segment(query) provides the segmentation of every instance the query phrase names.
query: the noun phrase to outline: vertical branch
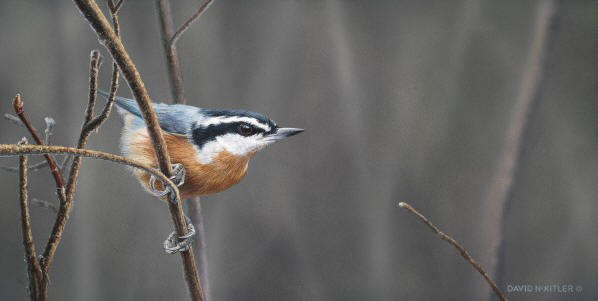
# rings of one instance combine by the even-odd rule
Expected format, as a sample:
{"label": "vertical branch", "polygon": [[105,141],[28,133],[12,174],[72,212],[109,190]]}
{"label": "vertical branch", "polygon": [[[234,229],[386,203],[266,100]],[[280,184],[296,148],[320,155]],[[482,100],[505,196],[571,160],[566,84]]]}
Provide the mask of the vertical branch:
{"label": "vertical branch", "polygon": [[[68,179],[64,201],[61,201],[58,213],[54,224],[47,244],[43,254],[42,265],[44,272],[47,273],[52,262],[56,251],[61,240],[63,232],[67,222],[72,205],[73,198],[82,158],[79,156],[75,156],[71,165]],[[100,56],[98,50],[93,50],[90,55],[90,61],[89,94],[88,105],[84,116],[83,129],[92,119],[97,96],[97,88],[98,78],[97,80]],[[78,141],[77,148],[84,148],[88,137],[91,131],[87,132],[82,130]]]}
{"label": "vertical branch", "polygon": [[[44,293],[43,293],[45,285],[43,279],[43,275],[40,264],[37,258],[33,238],[28,205],[28,195],[27,191],[28,187],[27,178],[27,156],[21,155],[19,158],[19,180],[20,202],[21,216],[20,216],[23,240],[23,244],[25,251],[25,258],[27,266],[29,285],[28,287],[31,300],[43,300]],[[26,143],[26,139],[22,139],[22,144]]]}
{"label": "vertical branch", "polygon": [[[100,41],[108,50],[118,65],[129,85],[134,95],[146,124],[147,129],[150,136],[158,164],[163,174],[168,177],[172,176],[170,164],[170,159],[166,148],[166,144],[154,110],[151,104],[150,99],[144,84],[138,71],[121,41],[106,19],[94,0],[72,0],[74,2],[90,25],[95,31]],[[189,291],[193,300],[203,300],[203,293],[199,280],[193,252],[191,247],[186,251],[180,252],[183,262],[185,277]],[[179,237],[184,236],[187,232],[187,227],[181,204],[180,199],[176,199],[176,201],[168,203],[169,208],[176,232]]]}
{"label": "vertical branch", "polygon": [[157,0],[157,7],[160,20],[162,41],[165,52],[170,84],[174,102],[177,103],[185,103],[183,80],[180,63],[176,48],[176,43],[178,40],[193,23],[198,20],[201,16],[213,2],[213,0],[206,0],[189,19],[187,19],[179,29],[175,33],[174,30],[173,20],[169,0]]}
{"label": "vertical branch", "polygon": [[185,103],[183,81],[180,63],[175,45],[170,45],[170,40],[174,33],[173,22],[169,0],[157,0],[157,7],[159,14],[161,34],[162,36],[162,42],[166,56],[166,60],[168,72],[168,76],[170,83],[174,103]]}
{"label": "vertical branch", "polygon": [[450,244],[459,252],[461,256],[469,262],[480,274],[488,284],[496,295],[503,301],[506,301],[507,299],[504,294],[491,279],[488,274],[481,266],[477,261],[470,256],[466,249],[450,236],[443,232],[423,215],[410,205],[400,201],[399,206],[407,210],[414,215],[427,226],[443,240]]}
{"label": "vertical branch", "polygon": [[[178,34],[175,38],[173,19],[170,6],[170,0],[157,0],[157,6],[161,27],[161,33],[162,41],[165,53],[171,91],[174,103],[185,103],[183,79],[180,62],[176,48],[176,42],[181,35],[189,28],[191,24],[199,18],[211,4],[212,0],[205,1],[198,9],[183,25],[177,32]],[[196,254],[198,258],[198,265],[200,280],[203,290],[205,300],[211,300],[210,293],[207,263],[207,257],[205,233],[201,209],[201,202],[199,196],[185,201],[189,204],[188,211],[191,221],[197,227],[196,242]]]}
{"label": "vertical branch", "polygon": [[521,151],[524,141],[524,135],[530,114],[537,96],[542,76],[543,64],[545,58],[549,31],[555,15],[555,4],[553,0],[539,1],[532,33],[532,39],[527,56],[527,61],[524,67],[519,91],[512,111],[511,120],[507,129],[502,151],[499,158],[494,176],[487,193],[486,202],[486,222],[485,241],[484,246],[489,250],[487,262],[499,284],[503,282],[502,277],[504,266],[504,253],[505,243],[504,230],[506,226],[506,212],[509,206],[516,175],[518,170]]}
{"label": "vertical branch", "polygon": [[206,244],[206,237],[202,213],[200,197],[197,197],[187,200],[189,217],[191,221],[196,227],[196,251],[198,268],[200,280],[204,294],[204,298],[206,301],[211,300],[211,294],[209,282],[208,271],[207,249]]}

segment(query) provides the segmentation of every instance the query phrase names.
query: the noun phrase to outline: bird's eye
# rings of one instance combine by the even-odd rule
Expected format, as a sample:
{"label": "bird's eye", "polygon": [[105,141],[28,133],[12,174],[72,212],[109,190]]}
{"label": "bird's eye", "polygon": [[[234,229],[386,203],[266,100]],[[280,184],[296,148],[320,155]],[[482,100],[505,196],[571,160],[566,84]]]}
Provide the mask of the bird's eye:
{"label": "bird's eye", "polygon": [[253,134],[253,132],[254,132],[252,127],[246,124],[241,124],[240,126],[239,124],[238,130],[237,128],[238,133],[244,136],[249,136]]}

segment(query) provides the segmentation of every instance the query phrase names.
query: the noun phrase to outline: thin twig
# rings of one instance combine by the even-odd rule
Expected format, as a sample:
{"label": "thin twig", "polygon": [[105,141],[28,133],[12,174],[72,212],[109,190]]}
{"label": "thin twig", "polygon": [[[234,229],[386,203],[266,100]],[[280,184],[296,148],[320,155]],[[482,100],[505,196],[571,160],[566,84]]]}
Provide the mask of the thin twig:
{"label": "thin twig", "polygon": [[213,0],[206,0],[190,18],[172,35],[172,37],[169,42],[169,47],[171,47],[176,44],[177,41],[182,35],[192,24],[194,22],[206,11],[208,7],[212,4]]}
{"label": "thin twig", "polygon": [[5,156],[32,155],[57,154],[65,154],[76,155],[84,157],[109,161],[119,164],[139,169],[155,176],[160,181],[174,192],[176,198],[180,199],[177,186],[165,175],[155,168],[149,165],[133,160],[121,156],[99,151],[86,149],[79,149],[70,147],[60,146],[30,145],[4,144],[0,144],[0,155]]}
{"label": "thin twig", "polygon": [[[147,129],[150,136],[158,164],[163,174],[168,177],[172,176],[171,174],[170,159],[167,151],[166,144],[155,113],[145,86],[138,71],[121,41],[98,6],[96,2],[92,0],[73,0],[81,12],[84,17],[95,31],[103,45],[107,48],[118,65],[129,85],[134,95],[146,124]],[[203,296],[202,289],[200,284],[192,248],[187,250],[180,252],[183,262],[185,274],[185,278],[190,293],[193,300],[203,300]],[[179,237],[184,236],[187,232],[187,227],[181,204],[180,202],[169,202],[169,208],[176,232]]]}
{"label": "thin twig", "polygon": [[[20,94],[17,94],[13,101],[13,107],[15,112],[19,118],[26,127],[35,141],[39,145],[43,145],[43,142],[29,121],[23,110],[23,103]],[[64,182],[58,168],[56,163],[52,156],[48,155],[44,155],[45,158],[55,181],[57,192],[59,195],[64,193]]]}
{"label": "thin twig", "polygon": [[[27,181],[27,156],[23,155],[19,155],[19,165],[20,169],[19,178],[21,217],[21,225],[23,240],[23,244],[25,251],[25,259],[27,263],[27,267],[29,282],[29,292],[31,300],[40,300],[41,292],[44,286],[43,281],[43,275],[40,264],[37,258],[33,237],[28,204]],[[24,139],[23,143],[27,143]]]}
{"label": "thin twig", "polygon": [[399,205],[402,208],[406,209],[413,214],[425,224],[434,232],[438,235],[440,239],[444,240],[458,250],[462,257],[466,259],[483,277],[493,290],[500,300],[506,301],[507,299],[504,294],[496,285],[479,263],[472,258],[463,246],[462,246],[455,240],[441,231],[431,222],[423,215],[420,213],[410,205],[404,202],[400,202]]}
{"label": "thin twig", "polygon": [[99,65],[100,53],[96,50],[92,50],[90,54],[89,87],[88,103],[83,124],[87,124],[93,117],[94,110],[97,97],[97,89],[98,77],[97,79]]}
{"label": "thin twig", "polygon": [[117,15],[119,11],[122,6],[122,5],[124,2],[124,0],[120,0],[115,4],[113,0],[107,0],[111,13],[112,14]]}

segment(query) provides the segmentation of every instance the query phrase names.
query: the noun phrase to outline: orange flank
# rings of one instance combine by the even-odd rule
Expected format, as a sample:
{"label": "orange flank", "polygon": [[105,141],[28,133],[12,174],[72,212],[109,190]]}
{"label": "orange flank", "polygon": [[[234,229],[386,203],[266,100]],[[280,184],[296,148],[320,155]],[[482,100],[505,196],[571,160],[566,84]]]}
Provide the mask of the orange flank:
{"label": "orange flank", "polygon": [[[185,167],[186,175],[184,184],[179,188],[182,199],[187,198],[216,193],[224,190],[238,183],[246,174],[249,160],[255,152],[241,156],[237,156],[225,151],[220,153],[208,164],[203,164],[199,162],[196,150],[186,137],[163,132],[170,158],[172,163],[180,163]],[[127,157],[153,166],[157,166],[153,149],[146,129],[145,128],[123,136],[130,144],[126,145],[128,150]],[[135,169],[134,173],[144,187],[149,191],[149,182],[150,176],[148,173]],[[158,181],[155,188],[161,190],[163,186]]]}

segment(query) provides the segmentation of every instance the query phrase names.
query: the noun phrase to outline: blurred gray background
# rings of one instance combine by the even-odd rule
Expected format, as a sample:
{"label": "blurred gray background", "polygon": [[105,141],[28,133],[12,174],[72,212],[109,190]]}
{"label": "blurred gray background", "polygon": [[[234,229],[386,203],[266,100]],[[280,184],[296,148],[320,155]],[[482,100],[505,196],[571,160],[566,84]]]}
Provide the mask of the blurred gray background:
{"label": "blurred gray background", "polygon": [[[240,108],[266,113],[281,125],[306,128],[305,133],[262,151],[251,162],[247,178],[227,191],[203,198],[212,300],[486,300],[487,286],[478,273],[449,246],[396,203],[408,201],[466,247],[484,265],[485,198],[499,158],[529,51],[538,1],[415,1],[217,1],[178,43],[189,104],[211,108]],[[536,101],[531,110],[508,212],[503,290],[506,284],[570,284],[582,286],[581,293],[509,293],[510,300],[596,300],[598,296],[598,201],[598,1],[559,1]],[[84,160],[74,207],[51,272],[50,300],[188,300],[179,257],[165,254],[160,244],[173,228],[166,206],[143,191],[128,169],[106,162]],[[108,90],[111,58],[71,1],[5,1],[0,2],[0,113],[11,113],[11,101],[16,92],[22,93],[27,113],[41,131],[43,116],[53,116],[57,121],[54,144],[75,145],[87,100],[88,60],[91,49],[100,49],[104,57],[99,83]],[[123,39],[154,101],[169,101],[170,94],[154,1],[126,0],[120,15]],[[17,175],[0,172],[0,300],[26,300],[26,276],[19,220]],[[90,140],[89,148],[118,153],[120,122],[114,114]],[[38,249],[44,246],[55,215],[45,208],[32,207],[33,228]],[[30,174],[30,196],[54,202],[52,181],[46,169]],[[3,119],[0,123],[0,143],[13,143],[27,133]],[[176,24],[181,24],[197,6],[199,1],[171,1]],[[0,158],[1,166],[15,166],[18,158]],[[123,80],[119,95],[132,95]]]}

